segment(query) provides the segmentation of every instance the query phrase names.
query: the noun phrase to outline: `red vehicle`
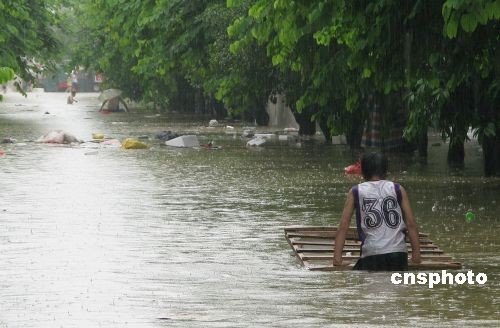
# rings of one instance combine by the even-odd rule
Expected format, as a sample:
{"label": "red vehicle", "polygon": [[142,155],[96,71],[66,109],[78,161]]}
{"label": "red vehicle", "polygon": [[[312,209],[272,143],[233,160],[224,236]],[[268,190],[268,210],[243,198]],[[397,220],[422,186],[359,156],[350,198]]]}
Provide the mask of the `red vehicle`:
{"label": "red vehicle", "polygon": [[57,90],[60,91],[65,91],[69,88],[68,87],[67,81],[62,81],[57,84]]}

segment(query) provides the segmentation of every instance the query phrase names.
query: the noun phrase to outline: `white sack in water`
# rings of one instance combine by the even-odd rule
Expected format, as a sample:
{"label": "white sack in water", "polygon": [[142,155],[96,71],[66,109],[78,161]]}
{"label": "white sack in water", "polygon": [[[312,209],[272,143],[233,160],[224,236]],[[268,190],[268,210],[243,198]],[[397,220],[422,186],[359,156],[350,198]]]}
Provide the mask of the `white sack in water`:
{"label": "white sack in water", "polygon": [[197,136],[193,135],[184,135],[167,141],[164,143],[168,146],[179,147],[199,147],[199,142]]}
{"label": "white sack in water", "polygon": [[45,135],[37,139],[36,142],[45,143],[67,144],[74,142],[79,142],[79,140],[74,136],[73,135],[61,130],[54,130],[56,131],[52,131]]}

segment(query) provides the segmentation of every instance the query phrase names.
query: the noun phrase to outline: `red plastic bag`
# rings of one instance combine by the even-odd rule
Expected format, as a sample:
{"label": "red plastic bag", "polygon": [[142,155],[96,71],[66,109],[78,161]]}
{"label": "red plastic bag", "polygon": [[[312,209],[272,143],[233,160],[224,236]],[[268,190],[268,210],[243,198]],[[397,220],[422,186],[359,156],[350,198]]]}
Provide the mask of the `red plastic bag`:
{"label": "red plastic bag", "polygon": [[361,175],[362,173],[361,169],[361,165],[360,161],[357,162],[348,166],[344,168],[346,174]]}

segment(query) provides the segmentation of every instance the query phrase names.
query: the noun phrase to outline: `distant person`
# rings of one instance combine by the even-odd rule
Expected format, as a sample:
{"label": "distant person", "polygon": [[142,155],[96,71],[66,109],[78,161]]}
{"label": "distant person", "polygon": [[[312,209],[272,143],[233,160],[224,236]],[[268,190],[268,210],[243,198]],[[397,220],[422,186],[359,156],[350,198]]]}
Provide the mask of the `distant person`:
{"label": "distant person", "polygon": [[75,70],[73,70],[68,77],[67,81],[68,89],[70,92],[70,94],[67,99],[67,103],[69,104],[73,104],[74,102],[78,102],[76,99],[76,94],[78,87],[78,80],[77,75]]}
{"label": "distant person", "polygon": [[75,93],[71,92],[67,99],[67,104],[73,104],[75,102],[79,102],[75,99],[74,95],[74,94]]}
{"label": "distant person", "polygon": [[74,69],[71,74],[71,91],[73,95],[73,97],[75,96],[78,89],[78,78],[77,73]]}
{"label": "distant person", "polygon": [[72,86],[72,78],[70,73],[67,77],[66,82],[66,92],[71,92]]}
{"label": "distant person", "polygon": [[418,230],[408,196],[404,188],[398,184],[386,179],[388,164],[387,158],[381,153],[367,153],[361,157],[361,169],[365,182],[352,187],[347,196],[335,241],[334,266],[343,266],[342,253],[351,218],[354,211],[356,212],[356,220],[359,237],[362,242],[360,258],[354,266],[354,270],[387,271],[408,271],[408,258],[405,238],[408,234],[412,249],[412,263],[417,264],[421,262]]}

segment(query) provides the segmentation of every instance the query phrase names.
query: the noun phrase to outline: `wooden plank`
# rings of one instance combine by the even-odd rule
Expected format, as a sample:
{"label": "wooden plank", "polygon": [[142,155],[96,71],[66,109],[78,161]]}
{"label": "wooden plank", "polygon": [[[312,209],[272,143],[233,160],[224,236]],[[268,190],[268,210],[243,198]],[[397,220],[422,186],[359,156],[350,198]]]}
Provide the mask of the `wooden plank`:
{"label": "wooden plank", "polygon": [[[288,226],[283,228],[285,232],[319,232],[323,231],[328,232],[333,232],[337,231],[337,226],[302,226],[298,225],[296,226]],[[357,228],[355,227],[349,227],[348,233],[349,232],[356,233],[357,235]],[[428,233],[419,232],[419,236],[422,237],[429,237]]]}
{"label": "wooden plank", "polygon": [[[354,263],[359,257],[361,243],[358,239],[355,227],[350,227],[343,251],[343,258],[351,261],[350,265],[338,267],[333,267],[332,260],[335,243],[336,227],[308,226],[294,226],[285,228],[285,237],[296,256],[303,265],[310,270],[330,271],[347,270],[352,269]],[[423,261],[421,264],[415,265],[410,263],[409,269],[457,269],[461,268],[461,264],[455,261],[429,239],[428,234],[420,233],[421,252]],[[408,253],[411,253],[411,246],[407,238]]]}
{"label": "wooden plank", "polygon": [[[298,225],[296,226],[289,226],[283,227],[284,231],[301,231],[305,230],[314,231],[326,231],[328,230],[335,231],[337,230],[337,226],[302,226]],[[356,227],[349,227],[349,230],[356,231]]]}
{"label": "wooden plank", "polygon": [[[288,238],[291,239],[295,239],[299,238],[300,240],[311,239],[316,239],[319,241],[327,239],[334,240],[336,236],[330,236],[319,234],[310,235],[306,234],[298,233],[290,233],[285,235],[287,239]],[[418,239],[421,244],[431,244],[434,242],[428,238],[422,237]],[[346,236],[346,241],[355,241],[359,242],[358,236],[351,235],[347,235],[349,236]],[[409,238],[406,238],[405,242],[410,243]]]}
{"label": "wooden plank", "polygon": [[[422,263],[418,264],[409,263],[409,270],[440,270],[449,269],[458,270],[462,268],[461,263],[457,262],[427,262],[423,261]],[[352,263],[346,266],[334,266],[332,265],[326,266],[309,267],[308,269],[311,271],[343,271],[352,270],[354,265]]]}
{"label": "wooden plank", "polygon": [[[299,247],[295,248],[296,252],[327,252],[332,253],[334,252],[334,248],[328,248],[306,247],[304,248]],[[444,251],[438,248],[434,249],[422,249],[420,250],[422,254],[442,254],[445,252]],[[354,252],[358,253],[361,251],[359,247],[358,248],[354,247],[344,247],[342,252]],[[412,253],[412,249],[407,249],[408,253]]]}
{"label": "wooden plank", "polygon": [[[319,233],[297,232],[289,232],[285,234],[289,238],[306,238],[329,239],[335,239],[336,237],[336,232],[323,232]],[[354,240],[359,241],[359,237],[357,234],[349,233],[346,236],[346,240]],[[418,240],[422,243],[428,243],[432,242],[429,238],[421,236]],[[409,238],[406,238],[406,242],[410,242]]]}
{"label": "wooden plank", "polygon": [[[329,245],[333,245],[335,240],[334,238],[322,238],[303,236],[305,237],[292,237],[285,235],[286,239],[295,244],[304,244]],[[424,240],[420,240],[421,247],[438,247],[433,244],[433,241],[428,239]],[[361,243],[358,239],[346,239],[345,245],[360,245]],[[410,244],[409,240],[405,240],[408,246]]]}
{"label": "wooden plank", "polygon": [[[303,239],[297,240],[293,239],[292,241],[291,239],[291,243],[295,245],[335,245],[335,241],[333,240],[328,241],[322,240],[315,240]],[[357,241],[346,241],[345,244],[346,246],[351,245],[357,245],[357,246],[361,245],[361,242]]]}
{"label": "wooden plank", "polygon": [[[288,232],[287,235],[290,238],[296,238],[301,237],[325,239],[334,239],[336,236],[336,232],[324,232],[310,233],[304,232],[300,231],[302,232]],[[346,239],[351,240],[359,240],[359,238],[357,234],[348,232],[346,236]]]}
{"label": "wooden plank", "polygon": [[[304,241],[300,240],[298,241],[292,240],[291,242],[291,246],[296,248],[300,248],[302,246],[312,245],[315,246],[333,246],[335,245],[335,241]],[[431,244],[422,244],[424,245],[420,245],[421,249],[437,249],[438,247],[437,245]],[[352,242],[348,243],[346,242],[344,247],[360,247],[361,243],[359,242]],[[408,242],[406,247],[411,248],[411,246]]]}
{"label": "wooden plank", "polygon": [[[332,259],[332,255],[329,254],[323,255],[312,253],[303,252],[298,254],[303,261],[306,260],[310,261],[321,260],[325,260]],[[421,255],[422,261],[426,260],[427,261],[451,261],[454,259],[450,256],[446,255],[439,255],[423,254]],[[343,255],[342,258],[346,260],[351,260],[360,258],[359,257],[359,255]]]}

